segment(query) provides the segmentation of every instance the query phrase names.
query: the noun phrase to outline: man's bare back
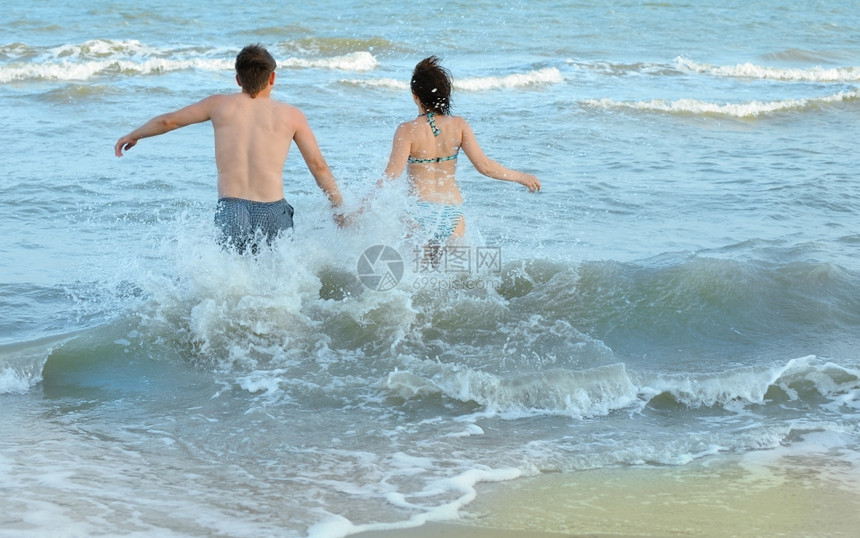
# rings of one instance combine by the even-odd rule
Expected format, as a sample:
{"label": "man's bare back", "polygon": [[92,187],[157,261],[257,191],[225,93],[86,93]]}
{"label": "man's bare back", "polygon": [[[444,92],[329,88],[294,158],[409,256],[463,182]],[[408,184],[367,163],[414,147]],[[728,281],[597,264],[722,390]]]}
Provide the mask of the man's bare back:
{"label": "man's bare back", "polygon": [[[237,59],[237,81],[244,91],[236,94],[213,95],[179,110],[155,117],[118,140],[115,145],[115,153],[119,158],[140,139],[160,135],[181,127],[206,121],[212,122],[214,132],[216,161],[218,172],[217,190],[219,199],[238,199],[258,203],[269,203],[283,200],[284,194],[282,173],[292,142],[296,143],[308,168],[318,185],[335,209],[341,205],[342,199],[335,179],[319,148],[314,134],[305,116],[299,109],[271,98],[271,93],[275,82],[274,61],[261,46],[245,47]],[[271,60],[271,69],[267,73],[257,66],[244,75],[240,71],[240,58],[248,49]],[[335,221],[342,224],[342,217],[335,212]]]}
{"label": "man's bare back", "polygon": [[245,93],[217,96],[212,98],[211,119],[214,131],[216,164],[218,169],[218,196],[240,198],[264,202],[276,201],[284,197],[282,173],[294,135],[305,118],[297,109],[262,95],[252,98]]}

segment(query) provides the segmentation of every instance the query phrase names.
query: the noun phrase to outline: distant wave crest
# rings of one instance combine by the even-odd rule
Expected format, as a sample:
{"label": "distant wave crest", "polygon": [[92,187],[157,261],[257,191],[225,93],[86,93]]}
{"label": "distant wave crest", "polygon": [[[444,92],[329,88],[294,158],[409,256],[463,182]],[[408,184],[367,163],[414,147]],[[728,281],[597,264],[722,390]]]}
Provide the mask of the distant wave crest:
{"label": "distant wave crest", "polygon": [[714,66],[703,63],[698,63],[682,57],[677,57],[676,62],[678,69],[722,77],[741,78],[767,79],[785,81],[822,82],[855,82],[860,81],[860,68],[856,67],[825,68],[817,66],[809,68],[782,68],[761,66],[750,63],[739,64],[732,66]]}
{"label": "distant wave crest", "polygon": [[459,80],[454,81],[455,88],[472,91],[479,91],[503,88],[514,88],[538,85],[556,84],[562,82],[563,78],[558,69],[551,67],[522,73],[518,73],[495,77],[476,77]]}
{"label": "distant wave crest", "polygon": [[370,52],[363,51],[359,51],[340,56],[325,58],[314,59],[296,58],[289,58],[279,62],[279,65],[287,67],[314,68],[332,69],[354,71],[372,71],[380,64]]}
{"label": "distant wave crest", "polygon": [[687,98],[678,100],[618,101],[606,98],[600,99],[588,99],[581,101],[585,106],[606,109],[627,109],[678,114],[729,116],[739,118],[751,118],[791,110],[798,110],[835,103],[845,102],[855,100],[860,96],[860,90],[855,89],[821,97],[779,100],[775,101],[751,101],[743,103],[716,103]]}
{"label": "distant wave crest", "polygon": [[[48,48],[16,43],[0,47],[0,83],[33,80],[59,80],[63,81],[88,80],[105,74],[118,73],[129,75],[146,75],[193,69],[204,71],[230,71],[234,68],[234,52],[201,47],[170,49],[157,49],[135,40],[119,41],[99,39],[76,44],[70,44]],[[317,58],[289,57],[279,60],[279,66],[291,68],[304,68],[327,69],[361,72],[374,70],[378,65],[378,60],[368,51],[356,51],[341,55]]]}
{"label": "distant wave crest", "polygon": [[[561,83],[564,79],[558,69],[550,67],[521,73],[514,73],[502,76],[480,77],[471,77],[453,80],[455,89],[475,92],[499,89],[520,88],[532,86],[538,86]],[[380,78],[363,80],[355,79],[342,80],[341,83],[372,88],[386,88],[398,90],[408,89],[408,81],[390,78]]]}

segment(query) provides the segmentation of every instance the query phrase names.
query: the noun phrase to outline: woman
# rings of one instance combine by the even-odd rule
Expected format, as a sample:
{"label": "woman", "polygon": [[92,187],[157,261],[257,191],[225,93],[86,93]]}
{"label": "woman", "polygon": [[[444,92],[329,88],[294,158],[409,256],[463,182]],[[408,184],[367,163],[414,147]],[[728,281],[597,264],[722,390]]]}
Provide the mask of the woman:
{"label": "woman", "polygon": [[540,190],[540,182],[535,176],[506,168],[484,155],[467,121],[461,117],[450,115],[452,82],[450,73],[439,64],[438,58],[431,56],[418,63],[413,71],[411,88],[419,113],[417,118],[399,125],[395,133],[392,150],[383,181],[398,179],[406,168],[411,190],[418,200],[419,212],[418,220],[432,245],[440,246],[453,237],[462,237],[466,228],[462,210],[462,197],[455,179],[456,166],[461,148],[479,173],[492,178],[520,183],[533,192]]}

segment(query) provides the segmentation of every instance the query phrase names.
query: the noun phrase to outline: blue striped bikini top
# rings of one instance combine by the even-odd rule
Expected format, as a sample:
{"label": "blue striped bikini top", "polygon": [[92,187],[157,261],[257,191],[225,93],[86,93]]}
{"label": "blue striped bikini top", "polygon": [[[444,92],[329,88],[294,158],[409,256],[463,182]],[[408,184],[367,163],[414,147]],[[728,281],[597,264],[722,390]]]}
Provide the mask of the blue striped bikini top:
{"label": "blue striped bikini top", "polygon": [[[407,162],[413,164],[439,163],[458,159],[459,147],[455,153],[455,154],[445,157],[431,158],[423,159],[410,156],[408,157]],[[440,132],[435,123],[435,113],[427,111],[426,116],[434,137],[438,136]]]}

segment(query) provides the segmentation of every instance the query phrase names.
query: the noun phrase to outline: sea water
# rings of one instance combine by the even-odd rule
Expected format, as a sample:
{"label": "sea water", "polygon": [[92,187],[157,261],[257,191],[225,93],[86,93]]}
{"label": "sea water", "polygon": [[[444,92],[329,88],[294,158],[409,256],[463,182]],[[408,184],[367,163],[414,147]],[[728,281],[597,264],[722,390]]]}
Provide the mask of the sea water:
{"label": "sea water", "polygon": [[[482,482],[617,466],[684,466],[702,460],[826,446],[829,456],[847,464],[837,487],[860,489],[860,218],[857,147],[860,131],[860,2],[455,1],[436,4],[336,1],[293,3],[205,1],[93,2],[7,0],[0,16],[0,215],[0,535],[343,536],[365,529],[406,528],[426,521],[465,518]],[[215,173],[211,125],[196,125],[141,142],[119,160],[112,153],[116,139],[155,115],[182,107],[212,93],[235,92],[233,59],[243,45],[260,42],[279,61],[274,96],[303,109],[353,211],[365,208],[348,229],[336,229],[326,202],[294,148],[284,172],[286,197],[296,209],[295,232],[253,258],[223,252],[214,242]],[[462,155],[457,175],[465,200],[467,237],[429,265],[411,227],[403,180],[377,191],[396,125],[418,114],[407,87],[413,64],[431,54],[438,55],[455,76],[454,112],[468,118],[486,154],[504,164],[539,176],[542,193],[480,176]]]}

